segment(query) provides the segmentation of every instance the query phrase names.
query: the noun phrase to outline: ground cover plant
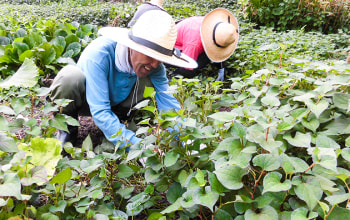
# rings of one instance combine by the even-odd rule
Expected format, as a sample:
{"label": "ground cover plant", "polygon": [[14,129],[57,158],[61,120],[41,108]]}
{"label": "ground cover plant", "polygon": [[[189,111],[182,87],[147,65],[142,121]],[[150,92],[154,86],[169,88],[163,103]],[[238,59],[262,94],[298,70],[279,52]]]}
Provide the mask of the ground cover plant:
{"label": "ground cover plant", "polygon": [[[57,129],[67,130],[67,125],[79,125],[77,120],[62,114],[55,114],[70,101],[62,100],[51,103],[46,100],[48,85],[42,82],[48,72],[55,73],[63,64],[54,61],[63,58],[68,46],[46,67],[37,56],[26,57],[20,62],[17,56],[10,62],[0,62],[1,75],[0,90],[0,219],[214,219],[329,219],[350,219],[350,169],[349,108],[350,64],[345,61],[350,47],[349,32],[325,35],[318,32],[307,32],[303,29],[278,33],[270,28],[254,29],[254,24],[242,23],[239,46],[233,56],[224,64],[228,67],[226,82],[215,82],[216,72],[209,67],[201,77],[193,79],[172,79],[171,88],[183,108],[177,112],[172,111],[158,113],[154,103],[154,90],[148,87],[144,95],[151,99],[139,104],[138,125],[137,135],[144,138],[144,146],[131,146],[129,153],[105,141],[96,145],[89,134],[80,147],[67,143],[64,147],[69,156],[62,157],[60,144],[54,135]],[[29,42],[28,37],[15,35],[20,28],[27,33],[39,33],[44,41],[28,50],[44,51],[43,43],[52,43],[56,35],[48,35],[48,28],[55,33],[70,30],[71,37],[58,37],[64,42],[76,35],[81,47],[94,38],[97,30],[88,25],[88,41],[78,33],[79,29],[84,33],[85,24],[74,25],[64,22],[40,19],[37,25],[12,21],[2,30],[10,44],[2,45],[1,61],[10,54],[20,55],[18,44]],[[170,133],[167,128],[176,126],[180,128]],[[138,163],[141,158],[145,166]],[[71,57],[72,62],[77,58]]]}
{"label": "ground cover plant", "polygon": [[313,30],[325,33],[337,33],[340,28],[348,32],[350,28],[350,17],[349,13],[350,9],[350,1],[346,0],[267,0],[263,1],[259,0],[239,0],[242,8],[245,12],[245,15],[252,21],[260,25],[265,26],[273,27],[279,30],[283,30],[298,29],[303,26],[309,31]]}

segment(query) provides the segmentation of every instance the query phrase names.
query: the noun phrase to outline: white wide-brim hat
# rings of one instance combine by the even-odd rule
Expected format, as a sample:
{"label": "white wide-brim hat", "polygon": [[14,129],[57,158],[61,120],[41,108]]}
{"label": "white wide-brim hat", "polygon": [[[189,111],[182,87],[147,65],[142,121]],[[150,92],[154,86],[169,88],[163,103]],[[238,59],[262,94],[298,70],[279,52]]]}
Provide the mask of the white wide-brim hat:
{"label": "white wide-brim hat", "polygon": [[222,8],[217,8],[208,13],[204,18],[202,22],[200,30],[202,43],[205,51],[210,60],[214,62],[220,62],[224,61],[230,57],[233,53],[237,46],[239,39],[239,26],[236,18],[231,12],[226,9]]}
{"label": "white wide-brim hat", "polygon": [[132,28],[130,29],[115,27],[104,27],[99,29],[98,33],[139,52],[155,59],[159,61],[180,67],[189,68],[195,68],[198,66],[196,61],[184,54],[174,47],[177,36],[177,30],[174,22],[171,16],[167,13],[161,10],[150,10],[141,15]]}

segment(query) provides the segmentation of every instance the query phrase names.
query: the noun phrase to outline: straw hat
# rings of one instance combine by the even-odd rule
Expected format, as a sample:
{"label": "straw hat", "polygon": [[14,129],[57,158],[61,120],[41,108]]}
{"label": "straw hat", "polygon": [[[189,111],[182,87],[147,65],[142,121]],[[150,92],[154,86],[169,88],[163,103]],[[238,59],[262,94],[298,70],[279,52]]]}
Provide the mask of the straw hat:
{"label": "straw hat", "polygon": [[150,3],[154,5],[156,5],[160,7],[162,6],[163,0],[150,0],[149,4]]}
{"label": "straw hat", "polygon": [[223,8],[217,8],[207,14],[204,18],[200,29],[203,46],[206,53],[210,60],[214,62],[221,62],[229,58],[233,53],[237,46],[239,38],[239,28],[237,20],[231,12]]}
{"label": "straw hat", "polygon": [[179,50],[174,48],[177,36],[177,30],[174,22],[171,16],[167,13],[161,10],[151,10],[142,14],[131,29],[116,27],[104,27],[99,29],[98,33],[109,38],[130,48],[162,62],[181,67],[188,68],[196,68],[198,63],[186,55],[181,53]]}

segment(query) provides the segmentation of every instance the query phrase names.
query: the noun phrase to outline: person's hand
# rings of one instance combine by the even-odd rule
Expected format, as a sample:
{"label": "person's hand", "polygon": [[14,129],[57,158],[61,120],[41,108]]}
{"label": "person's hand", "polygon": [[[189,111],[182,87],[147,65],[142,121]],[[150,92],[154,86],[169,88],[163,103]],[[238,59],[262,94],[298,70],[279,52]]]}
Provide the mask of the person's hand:
{"label": "person's hand", "polygon": [[225,75],[224,77],[225,73],[225,68],[221,68],[220,70],[219,68],[218,76],[216,80],[217,81],[222,81],[223,83],[224,79]]}

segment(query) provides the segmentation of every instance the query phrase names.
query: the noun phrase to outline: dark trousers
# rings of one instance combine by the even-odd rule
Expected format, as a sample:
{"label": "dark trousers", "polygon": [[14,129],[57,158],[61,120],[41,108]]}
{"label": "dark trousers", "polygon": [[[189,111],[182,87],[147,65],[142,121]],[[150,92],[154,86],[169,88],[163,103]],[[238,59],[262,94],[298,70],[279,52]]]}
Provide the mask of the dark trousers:
{"label": "dark trousers", "polygon": [[[78,115],[85,116],[91,116],[90,109],[86,99],[86,94],[85,77],[83,72],[77,67],[73,65],[68,65],[61,69],[55,78],[50,88],[51,92],[50,93],[49,100],[53,101],[57,99],[67,99],[72,100],[67,106],[63,108],[61,113],[71,116],[77,119]],[[137,91],[135,91],[134,99],[132,99],[134,92],[135,87],[129,95],[124,101],[119,104],[115,106],[111,106],[111,110],[116,114],[121,121],[130,120],[134,116],[135,111],[133,111],[128,115],[131,106],[133,106],[145,99],[143,95],[145,87],[154,87],[148,76],[143,78],[139,78],[139,85]]]}

